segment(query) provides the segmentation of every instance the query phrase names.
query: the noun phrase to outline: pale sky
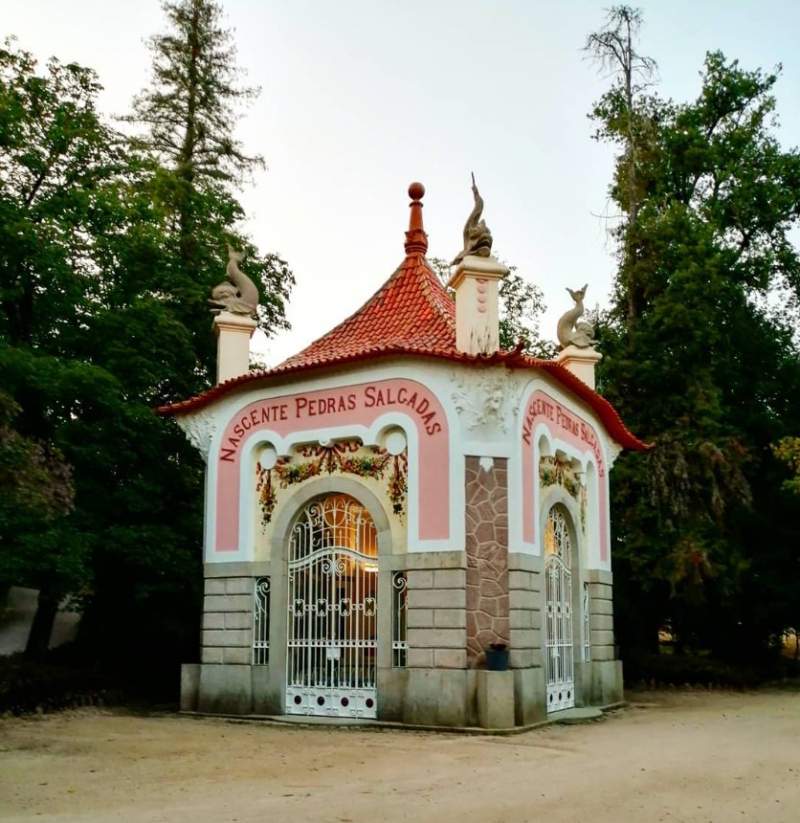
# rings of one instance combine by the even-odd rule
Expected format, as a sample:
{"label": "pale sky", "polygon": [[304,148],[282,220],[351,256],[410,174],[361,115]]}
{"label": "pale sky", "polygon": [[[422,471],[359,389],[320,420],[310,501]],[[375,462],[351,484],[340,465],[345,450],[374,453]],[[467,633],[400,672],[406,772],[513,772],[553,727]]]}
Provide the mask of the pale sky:
{"label": "pale sky", "polygon": [[[463,224],[471,208],[470,171],[474,171],[486,204],[484,217],[495,238],[495,252],[543,289],[548,310],[541,332],[554,339],[556,318],[573,304],[563,288],[589,284],[586,305],[607,305],[614,265],[602,220],[612,169],[612,151],[590,140],[593,127],[586,115],[607,84],[580,52],[587,34],[601,26],[608,3],[579,0],[224,0],[228,26],[235,29],[239,63],[262,92],[236,129],[248,152],[263,154],[269,167],[241,197],[250,220],[245,228],[262,251],[277,252],[289,262],[298,280],[287,312],[294,329],[266,343],[267,362],[274,364],[294,353],[347,317],[378,289],[404,258],[403,240],[408,218],[407,184],[417,179],[426,186],[424,218],[432,256],[451,258],[460,250]],[[639,49],[659,62],[660,94],[682,100],[697,97],[704,52],[719,49],[748,69],[784,66],[777,90],[781,142],[787,147],[800,145],[800,2],[796,0],[641,0],[646,22]],[[105,88],[100,107],[107,113],[126,113],[132,96],[148,83],[150,56],[142,40],[165,29],[159,0],[0,0],[0,35],[17,35],[20,46],[43,60],[52,55],[96,69]]]}

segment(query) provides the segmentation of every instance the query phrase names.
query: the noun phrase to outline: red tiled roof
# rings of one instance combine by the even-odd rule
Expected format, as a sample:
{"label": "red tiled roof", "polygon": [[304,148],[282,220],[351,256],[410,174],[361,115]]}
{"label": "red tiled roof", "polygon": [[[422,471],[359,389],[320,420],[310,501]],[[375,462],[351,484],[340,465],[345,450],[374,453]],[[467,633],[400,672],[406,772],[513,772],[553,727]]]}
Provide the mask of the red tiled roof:
{"label": "red tiled roof", "polygon": [[548,373],[595,410],[613,438],[623,447],[642,451],[652,447],[639,440],[625,427],[616,411],[609,403],[558,362],[530,357],[518,351],[499,351],[490,355],[470,355],[456,349],[455,303],[425,260],[427,236],[423,231],[420,200],[425,191],[421,184],[412,184],[408,192],[412,198],[410,228],[406,235],[406,259],[376,294],[351,316],[302,351],[272,369],[250,372],[222,383],[188,400],[157,408],[155,413],[162,415],[184,414],[203,407],[238,387],[274,377],[390,356],[411,355],[484,365],[502,364],[511,369],[538,368]]}
{"label": "red tiled roof", "polygon": [[453,301],[420,252],[408,255],[401,265],[384,285],[360,309],[329,332],[273,369],[273,373],[341,362],[356,356],[384,353],[388,351],[407,354],[447,353],[455,355],[455,310]]}

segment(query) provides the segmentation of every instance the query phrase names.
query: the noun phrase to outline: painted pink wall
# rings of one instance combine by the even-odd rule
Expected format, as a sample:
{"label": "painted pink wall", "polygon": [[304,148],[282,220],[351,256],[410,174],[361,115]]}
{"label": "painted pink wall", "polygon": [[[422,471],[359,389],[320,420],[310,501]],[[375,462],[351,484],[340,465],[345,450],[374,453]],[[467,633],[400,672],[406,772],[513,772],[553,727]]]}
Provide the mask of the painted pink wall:
{"label": "painted pink wall", "polygon": [[[543,391],[536,391],[528,401],[523,422],[522,444],[523,450],[523,539],[531,544],[536,542],[535,524],[539,509],[539,486],[538,467],[534,465],[535,430],[540,423],[544,423],[553,435],[582,452],[588,447],[594,455],[598,477],[600,530],[600,559],[607,562],[608,554],[607,480],[600,439],[594,427],[563,406]],[[532,505],[526,505],[527,501],[532,501]]]}
{"label": "painted pink wall", "polygon": [[327,390],[297,393],[253,402],[237,413],[225,429],[217,456],[216,533],[215,554],[239,550],[239,503],[241,494],[253,495],[250,484],[243,490],[239,487],[242,443],[256,431],[273,432],[281,437],[311,429],[334,429],[355,424],[370,427],[383,413],[396,412],[405,414],[418,431],[419,455],[409,454],[409,460],[416,460],[418,469],[419,540],[447,539],[449,535],[450,495],[449,490],[449,439],[447,422],[443,408],[433,393],[420,383],[406,379],[391,379]]}

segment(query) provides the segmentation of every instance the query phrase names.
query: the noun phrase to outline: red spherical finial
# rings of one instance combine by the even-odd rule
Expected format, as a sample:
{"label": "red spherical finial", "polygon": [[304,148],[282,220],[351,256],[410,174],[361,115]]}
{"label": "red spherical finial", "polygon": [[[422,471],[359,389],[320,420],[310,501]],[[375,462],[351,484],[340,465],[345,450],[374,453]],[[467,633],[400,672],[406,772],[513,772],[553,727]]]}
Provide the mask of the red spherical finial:
{"label": "red spherical finial", "polygon": [[414,182],[409,185],[408,193],[412,200],[418,201],[422,199],[425,193],[425,188],[423,184],[419,182]]}
{"label": "red spherical finial", "polygon": [[407,255],[416,254],[425,254],[427,250],[427,236],[424,231],[422,216],[423,205],[421,200],[425,193],[425,188],[421,182],[414,182],[409,185],[408,193],[412,201],[409,205],[410,211],[409,229],[406,233],[405,247]]}

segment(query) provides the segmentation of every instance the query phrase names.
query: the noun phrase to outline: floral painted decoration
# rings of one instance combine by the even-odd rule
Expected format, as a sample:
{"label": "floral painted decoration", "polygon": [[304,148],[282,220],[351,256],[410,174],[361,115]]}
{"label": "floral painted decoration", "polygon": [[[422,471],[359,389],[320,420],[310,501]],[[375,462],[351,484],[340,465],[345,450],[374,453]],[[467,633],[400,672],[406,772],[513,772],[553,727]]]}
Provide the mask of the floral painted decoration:
{"label": "floral painted decoration", "polygon": [[539,470],[540,481],[543,488],[553,485],[561,485],[579,504],[582,531],[586,529],[586,488],[581,482],[571,463],[562,461],[553,456],[541,456]]}
{"label": "floral painted decoration", "polygon": [[266,526],[271,520],[276,502],[276,487],[272,476],[284,489],[321,475],[339,473],[371,478],[378,481],[383,480],[389,468],[387,494],[392,504],[393,513],[401,517],[405,512],[405,502],[407,491],[407,450],[400,455],[392,456],[382,447],[373,447],[370,455],[358,454],[364,446],[358,439],[325,445],[320,444],[300,447],[297,453],[304,459],[297,462],[290,460],[279,460],[273,469],[265,469],[259,461],[256,465],[256,490],[262,515],[262,525]]}

